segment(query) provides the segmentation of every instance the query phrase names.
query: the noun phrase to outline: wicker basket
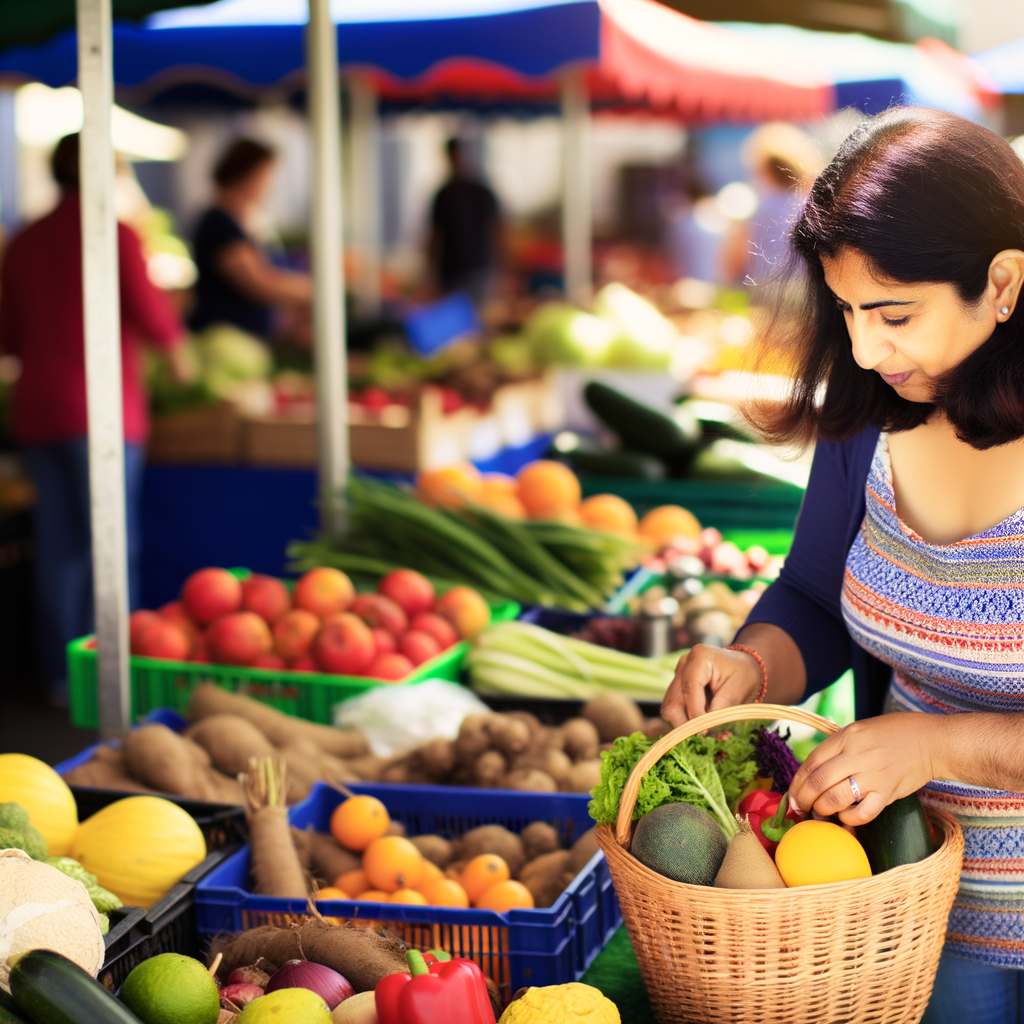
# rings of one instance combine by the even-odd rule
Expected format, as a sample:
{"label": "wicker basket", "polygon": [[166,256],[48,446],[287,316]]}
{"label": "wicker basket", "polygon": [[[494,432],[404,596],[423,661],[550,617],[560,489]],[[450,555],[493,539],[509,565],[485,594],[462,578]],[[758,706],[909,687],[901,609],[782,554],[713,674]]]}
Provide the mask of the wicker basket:
{"label": "wicker basket", "polygon": [[931,820],[944,837],[939,849],[926,859],[867,879],[790,889],[738,890],[696,886],[672,881],[641,864],[630,853],[632,815],[643,776],[670,749],[693,734],[737,720],[781,719],[808,724],[828,734],[838,730],[834,723],[799,709],[774,705],[749,705],[718,710],[686,723],[658,740],[635,766],[623,790],[615,832],[607,823],[597,826],[597,838],[607,858],[624,919],[655,1014],[661,1024],[761,1024],[908,1024],[919,1020],[928,1002],[946,931],[947,918],[958,888],[964,844],[960,826],[949,816],[928,811]]}

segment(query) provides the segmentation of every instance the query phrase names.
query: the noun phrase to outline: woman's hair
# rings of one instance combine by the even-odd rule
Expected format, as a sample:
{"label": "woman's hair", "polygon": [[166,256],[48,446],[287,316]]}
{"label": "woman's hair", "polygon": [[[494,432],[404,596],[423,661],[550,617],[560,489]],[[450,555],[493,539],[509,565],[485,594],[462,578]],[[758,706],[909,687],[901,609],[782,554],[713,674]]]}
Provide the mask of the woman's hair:
{"label": "woman's hair", "polygon": [[62,137],[57,144],[51,155],[51,169],[54,180],[64,190],[77,190],[79,186],[79,137],[77,133]]}
{"label": "woman's hair", "polygon": [[243,181],[257,168],[275,158],[275,151],[263,143],[250,139],[238,139],[232,143],[221,157],[213,171],[213,180],[220,187],[229,187]]}
{"label": "woman's hair", "polygon": [[937,406],[945,413],[962,441],[982,450],[1024,436],[1024,311],[1020,307],[975,351],[939,380],[933,404],[914,403],[900,397],[876,372],[856,365],[845,319],[825,281],[822,257],[835,257],[844,246],[860,252],[881,275],[902,282],[952,283],[965,305],[977,304],[986,289],[991,261],[1003,249],[1024,249],[1024,163],[1004,140],[986,128],[944,111],[897,107],[862,123],[845,141],[836,156],[815,181],[792,231],[792,254],[779,283],[804,275],[804,296],[797,309],[780,307],[765,335],[765,345],[778,346],[781,335],[791,338],[798,367],[796,386],[782,409],[757,408],[751,418],[773,440],[847,439],[871,424],[885,430],[906,430],[923,423]]}

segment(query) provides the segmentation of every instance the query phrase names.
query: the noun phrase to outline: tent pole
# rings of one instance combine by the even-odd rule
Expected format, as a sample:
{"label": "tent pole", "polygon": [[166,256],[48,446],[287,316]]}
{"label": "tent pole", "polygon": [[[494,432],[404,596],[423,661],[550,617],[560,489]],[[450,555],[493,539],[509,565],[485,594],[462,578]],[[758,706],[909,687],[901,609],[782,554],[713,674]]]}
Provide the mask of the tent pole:
{"label": "tent pole", "polygon": [[590,106],[584,67],[576,67],[566,72],[562,81],[561,98],[563,137],[563,169],[562,232],[564,289],[567,300],[588,309],[592,299],[591,207],[591,173]]}
{"label": "tent pole", "polygon": [[309,0],[307,43],[308,92],[313,154],[310,223],[311,258],[314,284],[313,313],[314,349],[317,389],[319,485],[322,530],[337,535],[344,527],[341,501],[346,487],[349,462],[347,415],[347,369],[345,349],[345,325],[342,223],[342,201],[339,81],[336,28],[331,18],[328,0]]}
{"label": "tent pole", "polygon": [[379,180],[380,176],[380,128],[376,87],[368,74],[356,73],[348,78],[351,116],[350,155],[351,235],[358,259],[356,291],[360,313],[367,317],[375,317],[380,313],[381,226]]}
{"label": "tent pole", "polygon": [[85,116],[80,137],[80,178],[84,324],[92,546],[97,641],[99,726],[103,737],[112,737],[131,726],[128,644],[128,590],[117,224],[114,208],[114,153],[111,138],[111,113],[113,98],[111,0],[77,0],[78,80]]}

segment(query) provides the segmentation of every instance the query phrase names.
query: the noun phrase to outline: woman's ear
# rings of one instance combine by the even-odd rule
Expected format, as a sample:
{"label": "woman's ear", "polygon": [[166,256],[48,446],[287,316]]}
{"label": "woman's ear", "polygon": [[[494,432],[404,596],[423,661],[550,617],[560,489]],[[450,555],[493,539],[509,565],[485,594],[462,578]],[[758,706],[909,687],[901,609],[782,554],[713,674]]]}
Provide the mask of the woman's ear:
{"label": "woman's ear", "polygon": [[1010,249],[999,252],[991,261],[989,271],[989,283],[985,300],[992,303],[996,319],[1000,323],[1012,316],[1024,285],[1024,251],[1016,249]]}

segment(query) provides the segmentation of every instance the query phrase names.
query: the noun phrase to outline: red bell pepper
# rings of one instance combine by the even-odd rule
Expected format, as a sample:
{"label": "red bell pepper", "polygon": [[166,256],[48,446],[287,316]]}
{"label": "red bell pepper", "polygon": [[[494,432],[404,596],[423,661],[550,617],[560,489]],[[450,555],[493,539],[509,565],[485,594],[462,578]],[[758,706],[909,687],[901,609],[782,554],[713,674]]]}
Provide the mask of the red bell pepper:
{"label": "red bell pepper", "polygon": [[[767,851],[773,855],[778,843],[785,831],[800,820],[799,814],[787,806],[783,813],[784,817],[775,822],[783,796],[776,793],[761,791],[755,791],[743,798],[738,805],[738,814],[748,816],[753,832]],[[771,830],[772,838],[765,832],[766,828]]]}
{"label": "red bell pepper", "polygon": [[463,959],[436,960],[428,965],[420,951],[410,950],[406,955],[411,973],[388,975],[375,988],[375,1003],[379,1024],[496,1024],[482,971],[474,962]]}

